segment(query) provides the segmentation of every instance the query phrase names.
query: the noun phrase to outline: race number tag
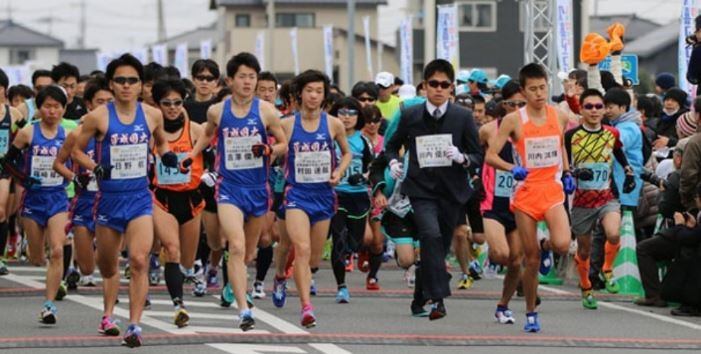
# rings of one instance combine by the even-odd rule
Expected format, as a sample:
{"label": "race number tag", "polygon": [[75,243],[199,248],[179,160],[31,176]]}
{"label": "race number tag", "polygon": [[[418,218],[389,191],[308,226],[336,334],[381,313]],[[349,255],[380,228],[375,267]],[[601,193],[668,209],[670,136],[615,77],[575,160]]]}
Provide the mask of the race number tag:
{"label": "race number tag", "polygon": [[555,166],[561,162],[560,152],[560,141],[558,137],[553,136],[551,137],[547,137],[529,138],[525,139],[525,150],[526,154],[525,159],[527,168],[543,168]]}
{"label": "race number tag", "polygon": [[31,176],[40,179],[42,187],[46,187],[59,186],[63,184],[64,178],[53,170],[53,164],[55,160],[55,156],[32,156],[31,167]]}
{"label": "race number tag", "polygon": [[237,137],[225,137],[224,144],[225,149],[224,153],[225,157],[225,168],[228,170],[239,170],[257,168],[263,167],[263,157],[255,157],[252,152],[252,146],[262,142],[260,135],[253,135],[255,136]]}
{"label": "race number tag", "polygon": [[9,148],[9,140],[10,132],[11,131],[7,130],[2,129],[4,130],[0,130],[0,155],[2,155],[6,154]]}
{"label": "race number tag", "polygon": [[452,134],[435,134],[435,135],[416,136],[416,151],[420,168],[435,167],[444,167],[452,165],[452,160],[446,156],[445,152],[452,144]]}
{"label": "race number tag", "polygon": [[342,180],[343,183],[347,183],[348,178],[353,175],[360,174],[362,174],[362,160],[354,158],[355,159],[352,159],[350,164]]}
{"label": "race number tag", "polygon": [[611,167],[609,163],[583,163],[580,167],[591,169],[593,173],[593,179],[589,181],[584,181],[580,179],[576,182],[579,189],[588,190],[605,190],[609,188],[609,180],[611,171]]}
{"label": "race number tag", "polygon": [[[180,172],[178,167],[174,168],[168,167],[163,165],[161,159],[157,158],[156,170],[158,185],[168,185],[185,184],[190,183],[191,179],[191,170],[184,174]],[[186,158],[188,154],[182,152],[177,154],[179,162]]]}
{"label": "race number tag", "polygon": [[299,152],[295,157],[295,181],[298,183],[321,183],[329,181],[331,174],[331,151],[328,150],[324,151],[311,151]]}
{"label": "race number tag", "polygon": [[512,173],[507,171],[497,170],[496,175],[494,195],[497,197],[503,197],[510,198],[513,191],[514,181]]}
{"label": "race number tag", "polygon": [[147,175],[147,168],[146,164],[147,160],[147,145],[144,143],[140,144],[120,145],[114,145],[110,146],[110,151],[111,161],[113,168],[111,171],[111,179],[128,179],[144,177]]}

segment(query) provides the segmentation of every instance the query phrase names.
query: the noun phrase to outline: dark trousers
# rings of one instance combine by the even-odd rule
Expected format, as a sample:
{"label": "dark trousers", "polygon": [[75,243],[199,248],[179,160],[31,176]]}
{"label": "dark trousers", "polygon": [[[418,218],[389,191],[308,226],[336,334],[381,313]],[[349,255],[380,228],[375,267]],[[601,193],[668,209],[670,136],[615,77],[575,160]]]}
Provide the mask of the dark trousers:
{"label": "dark trousers", "polygon": [[646,298],[661,298],[661,284],[658,271],[657,262],[662,261],[671,260],[677,255],[679,248],[676,243],[660,235],[656,235],[637,244],[636,251],[637,258],[640,275]]}
{"label": "dark trousers", "polygon": [[450,276],[446,268],[445,259],[451,244],[454,229],[457,223],[458,216],[463,210],[462,206],[445,198],[436,199],[410,198],[413,210],[413,218],[417,232],[417,237],[420,242],[421,272],[421,285],[425,299],[430,300],[440,300],[451,295],[449,284]]}

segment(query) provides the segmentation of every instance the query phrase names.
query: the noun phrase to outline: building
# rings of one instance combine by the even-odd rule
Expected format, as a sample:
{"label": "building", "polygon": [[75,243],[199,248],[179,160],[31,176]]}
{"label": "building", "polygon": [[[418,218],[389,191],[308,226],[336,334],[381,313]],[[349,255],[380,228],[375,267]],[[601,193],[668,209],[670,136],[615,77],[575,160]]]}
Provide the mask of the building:
{"label": "building", "polygon": [[59,53],[59,62],[67,62],[77,66],[81,75],[85,75],[97,69],[97,49],[61,49]]}
{"label": "building", "polygon": [[64,47],[64,43],[60,40],[51,36],[38,32],[11,20],[0,20],[0,66],[24,65],[28,62],[32,62],[33,66],[37,68],[49,68],[59,62],[60,50]]}
{"label": "building", "polygon": [[[212,43],[212,49],[213,57],[217,58],[216,52],[217,48],[215,40],[218,38],[219,33],[216,22],[215,22],[207,26],[203,26],[174,36],[167,39],[161,43],[166,45],[168,50],[168,63],[174,63],[176,47],[181,44],[186,43],[188,47],[188,61],[190,67],[193,62],[201,58],[200,52],[201,42],[210,40]],[[189,76],[189,72],[187,73],[181,73],[182,76]]]}
{"label": "building", "polygon": [[662,26],[658,25],[652,30],[632,41],[626,43],[625,53],[637,54],[639,61],[640,75],[649,75],[653,81],[655,74],[662,72],[670,72],[677,76],[678,70],[678,63],[679,33],[680,23],[678,19]]}
{"label": "building", "polygon": [[[292,57],[292,47],[289,33],[292,28],[298,28],[299,70],[311,69],[324,70],[323,25],[333,25],[334,67],[333,81],[347,91],[355,81],[374,79],[366,64],[364,36],[358,35],[363,33],[363,17],[369,16],[370,20],[371,54],[374,70],[379,68],[396,73],[400,70],[394,47],[378,41],[378,5],[386,4],[386,0],[356,0],[355,36],[348,36],[347,2],[340,0],[276,0],[274,4],[275,14],[275,24],[271,35],[267,33],[267,0],[212,0],[219,14],[218,35],[215,40],[217,49],[215,56],[220,63],[224,63],[231,55],[243,51],[255,53],[256,39],[259,33],[264,32],[271,52],[264,59],[265,69],[274,72],[281,79],[293,77],[295,69]],[[347,50],[349,38],[355,41],[355,50],[354,77],[350,80]],[[378,45],[382,48],[381,60],[378,60]]]}

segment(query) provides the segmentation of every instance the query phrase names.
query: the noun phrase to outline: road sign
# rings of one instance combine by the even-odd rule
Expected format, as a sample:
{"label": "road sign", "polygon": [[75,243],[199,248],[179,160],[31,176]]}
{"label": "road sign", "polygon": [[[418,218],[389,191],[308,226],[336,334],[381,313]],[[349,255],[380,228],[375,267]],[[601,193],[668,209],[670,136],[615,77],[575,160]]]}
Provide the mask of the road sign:
{"label": "road sign", "polygon": [[[634,54],[622,54],[621,59],[622,73],[624,78],[628,78],[632,81],[634,85],[639,85],[639,75],[638,56]],[[605,59],[599,63],[599,69],[602,70],[610,71],[611,59],[610,55]]]}

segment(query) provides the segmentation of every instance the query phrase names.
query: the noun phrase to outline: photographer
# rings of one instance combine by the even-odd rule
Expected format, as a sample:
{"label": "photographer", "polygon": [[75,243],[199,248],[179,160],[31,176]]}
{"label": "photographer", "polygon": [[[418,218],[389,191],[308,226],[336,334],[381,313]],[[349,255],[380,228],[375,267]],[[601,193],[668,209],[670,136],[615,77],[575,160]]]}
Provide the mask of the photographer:
{"label": "photographer", "polygon": [[701,81],[701,14],[695,18],[695,30],[694,34],[690,35],[686,38],[687,45],[693,46],[693,50],[690,58],[688,67],[687,72],[687,79],[691,84],[698,85]]}
{"label": "photographer", "polygon": [[674,213],[686,210],[681,202],[681,197],[679,193],[679,188],[681,176],[680,171],[683,159],[684,148],[686,144],[687,140],[682,140],[674,149],[672,161],[673,169],[670,173],[663,177],[650,171],[645,172],[640,176],[643,180],[656,186],[660,189],[661,195],[659,202],[659,212],[664,218],[662,228],[673,225]]}

